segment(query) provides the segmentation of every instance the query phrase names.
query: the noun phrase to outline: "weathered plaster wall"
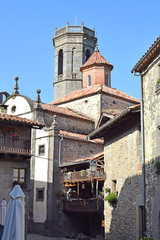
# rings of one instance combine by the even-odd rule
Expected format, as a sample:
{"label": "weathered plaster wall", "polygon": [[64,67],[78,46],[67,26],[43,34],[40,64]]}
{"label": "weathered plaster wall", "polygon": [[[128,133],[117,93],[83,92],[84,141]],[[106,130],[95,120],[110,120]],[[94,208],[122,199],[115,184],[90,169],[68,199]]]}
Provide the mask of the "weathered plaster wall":
{"label": "weathered plaster wall", "polygon": [[140,132],[138,123],[139,119],[136,118],[132,121],[128,121],[124,123],[124,125],[119,126],[113,129],[105,137],[104,157],[105,163],[106,180],[104,186],[109,188],[114,192],[114,181],[116,181],[116,192],[118,192],[118,201],[116,209],[110,206],[106,200],[104,213],[105,217],[105,229],[106,239],[109,240],[125,239],[128,240],[138,239],[138,230],[137,221],[138,219],[136,213],[138,207],[141,203],[141,185],[142,181],[141,176],[141,151]]}

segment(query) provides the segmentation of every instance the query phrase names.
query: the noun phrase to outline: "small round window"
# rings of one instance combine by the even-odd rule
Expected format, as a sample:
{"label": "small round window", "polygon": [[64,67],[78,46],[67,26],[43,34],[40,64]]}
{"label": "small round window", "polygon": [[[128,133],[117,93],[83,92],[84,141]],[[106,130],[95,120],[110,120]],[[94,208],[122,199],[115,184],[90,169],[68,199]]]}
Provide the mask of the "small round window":
{"label": "small round window", "polygon": [[16,110],[16,106],[12,106],[11,111],[13,113],[15,113]]}

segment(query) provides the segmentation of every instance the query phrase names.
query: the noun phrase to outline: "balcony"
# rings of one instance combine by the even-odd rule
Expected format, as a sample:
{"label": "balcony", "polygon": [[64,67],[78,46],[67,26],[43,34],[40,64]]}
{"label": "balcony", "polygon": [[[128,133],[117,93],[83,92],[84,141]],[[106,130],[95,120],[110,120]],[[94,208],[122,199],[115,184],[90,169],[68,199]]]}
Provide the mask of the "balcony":
{"label": "balcony", "polygon": [[95,212],[99,213],[103,211],[104,205],[103,200],[98,198],[94,198],[92,199],[76,199],[64,200],[63,205],[63,210],[67,212],[85,212],[83,213],[91,212]]}
{"label": "balcony", "polygon": [[70,182],[85,181],[89,181],[93,179],[104,180],[105,176],[104,171],[102,168],[98,169],[96,168],[95,170],[91,170],[91,167],[90,169],[78,171],[76,172],[72,172],[64,173],[63,176],[63,180],[64,184],[66,182]]}
{"label": "balcony", "polygon": [[30,154],[30,140],[26,139],[22,139],[10,137],[0,137],[0,154],[15,154],[22,155],[27,156],[25,155],[29,156]]}

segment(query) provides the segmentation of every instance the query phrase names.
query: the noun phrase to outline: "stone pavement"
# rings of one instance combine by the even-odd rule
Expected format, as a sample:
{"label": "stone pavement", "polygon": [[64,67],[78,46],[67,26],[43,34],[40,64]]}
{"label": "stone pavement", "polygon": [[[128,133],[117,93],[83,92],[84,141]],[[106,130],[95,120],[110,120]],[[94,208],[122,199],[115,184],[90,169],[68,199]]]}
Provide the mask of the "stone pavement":
{"label": "stone pavement", "polygon": [[[72,239],[60,237],[49,237],[37,234],[27,234],[27,240],[75,240],[77,239]],[[91,238],[91,240],[97,240],[95,238]]]}
{"label": "stone pavement", "polygon": [[71,239],[60,237],[49,237],[37,234],[27,234],[27,240],[74,240],[76,239]]}

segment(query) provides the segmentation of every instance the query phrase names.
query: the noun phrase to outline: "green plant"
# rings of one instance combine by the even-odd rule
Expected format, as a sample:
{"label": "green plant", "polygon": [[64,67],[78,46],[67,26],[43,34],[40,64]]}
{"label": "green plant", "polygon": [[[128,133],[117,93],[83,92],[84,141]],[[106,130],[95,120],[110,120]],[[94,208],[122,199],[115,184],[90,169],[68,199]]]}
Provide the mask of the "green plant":
{"label": "green plant", "polygon": [[157,81],[157,85],[158,84],[160,83],[160,77]]}
{"label": "green plant", "polygon": [[111,206],[113,206],[117,203],[118,199],[117,194],[115,192],[112,192],[108,193],[108,194],[105,198],[106,202],[107,200],[108,202]]}
{"label": "green plant", "polygon": [[140,240],[155,240],[153,238],[147,237],[141,237]]}
{"label": "green plant", "polygon": [[160,167],[160,160],[157,160],[154,165],[158,170]]}
{"label": "green plant", "polygon": [[105,188],[105,193],[109,193],[110,192],[110,188],[108,187]]}
{"label": "green plant", "polygon": [[157,160],[154,165],[155,169],[155,172],[158,172],[156,173],[160,172],[160,160]]}

